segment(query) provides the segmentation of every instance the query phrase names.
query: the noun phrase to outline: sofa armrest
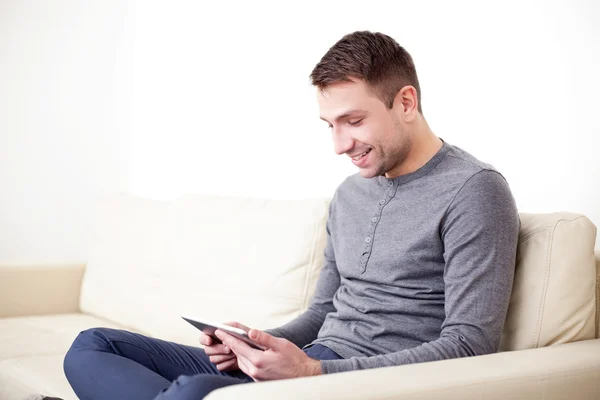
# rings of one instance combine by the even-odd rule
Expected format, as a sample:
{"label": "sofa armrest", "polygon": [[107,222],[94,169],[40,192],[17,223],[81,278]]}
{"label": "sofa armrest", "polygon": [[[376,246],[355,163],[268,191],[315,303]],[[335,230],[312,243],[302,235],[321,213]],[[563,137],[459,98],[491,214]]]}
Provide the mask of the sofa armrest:
{"label": "sofa armrest", "polygon": [[80,289],[84,271],[84,265],[58,265],[56,266],[0,266],[0,317],[13,317],[20,316],[78,312]]}
{"label": "sofa armrest", "polygon": [[375,400],[401,399],[422,400],[428,399],[447,400],[470,399],[500,400],[511,399],[596,399],[600,390],[600,339],[596,339],[536,349],[507,352],[475,357],[340,373],[303,378],[229,386],[212,392],[206,399],[211,400],[254,399],[287,399],[354,400],[370,399]]}

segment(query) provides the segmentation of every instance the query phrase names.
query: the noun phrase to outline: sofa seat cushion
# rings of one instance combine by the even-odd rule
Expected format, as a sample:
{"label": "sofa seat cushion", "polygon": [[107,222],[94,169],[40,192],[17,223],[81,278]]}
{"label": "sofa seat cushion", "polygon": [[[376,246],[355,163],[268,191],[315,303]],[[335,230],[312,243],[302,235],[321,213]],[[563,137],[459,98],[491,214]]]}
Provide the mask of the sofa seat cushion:
{"label": "sofa seat cushion", "polygon": [[35,393],[42,393],[56,396],[66,399],[76,399],[64,375],[62,364],[66,352],[75,338],[81,331],[89,328],[102,326],[113,328],[123,328],[118,325],[102,319],[83,314],[66,314],[60,315],[6,318],[0,319],[0,399],[21,399]]}
{"label": "sofa seat cushion", "polygon": [[43,394],[58,397],[65,400],[77,400],[77,397],[70,386],[63,373],[63,364],[64,354],[53,354],[49,355],[45,355],[18,357],[0,361],[0,399],[13,399],[17,400],[24,399],[33,394]]}

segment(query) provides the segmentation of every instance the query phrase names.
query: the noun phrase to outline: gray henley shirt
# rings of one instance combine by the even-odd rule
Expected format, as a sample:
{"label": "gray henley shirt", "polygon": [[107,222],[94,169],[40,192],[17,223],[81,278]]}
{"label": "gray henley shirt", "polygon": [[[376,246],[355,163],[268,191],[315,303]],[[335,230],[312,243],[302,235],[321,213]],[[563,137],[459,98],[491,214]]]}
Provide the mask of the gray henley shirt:
{"label": "gray henley shirt", "polygon": [[332,349],[345,359],[321,361],[323,374],[487,354],[497,352],[512,287],[520,222],[514,199],[505,178],[491,166],[480,161],[462,149],[444,142],[442,148],[422,167],[414,172],[391,179],[381,176],[369,179],[356,174],[349,177],[338,187],[330,203],[324,263],[311,304],[305,312],[281,327],[267,330],[272,335],[285,338],[303,348],[319,343]]}

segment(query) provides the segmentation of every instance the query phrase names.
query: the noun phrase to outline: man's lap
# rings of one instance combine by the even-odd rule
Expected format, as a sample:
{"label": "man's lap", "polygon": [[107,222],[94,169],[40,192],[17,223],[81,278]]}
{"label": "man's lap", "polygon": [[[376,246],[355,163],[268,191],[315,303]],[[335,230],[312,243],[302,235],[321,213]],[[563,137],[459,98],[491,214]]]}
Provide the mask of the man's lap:
{"label": "man's lap", "polygon": [[[177,343],[149,337],[144,335],[122,330],[103,328],[95,328],[86,332],[100,336],[109,343],[115,353],[132,360],[150,369],[171,381],[182,375],[188,375],[203,374],[242,377],[246,376],[241,371],[227,372],[219,371],[209,359],[204,350],[199,347],[189,346]],[[93,343],[79,343],[94,347]]]}
{"label": "man's lap", "polygon": [[[112,353],[131,360],[163,377],[167,381],[172,383],[158,394],[156,400],[199,398],[213,390],[226,386],[254,382],[252,378],[240,370],[232,371],[219,371],[206,354],[202,348],[184,345],[153,338],[127,331],[104,328],[97,328],[82,332],[73,345],[74,350],[81,349]],[[315,344],[303,350],[310,357],[316,359],[338,359],[342,358],[330,349],[319,344]]]}

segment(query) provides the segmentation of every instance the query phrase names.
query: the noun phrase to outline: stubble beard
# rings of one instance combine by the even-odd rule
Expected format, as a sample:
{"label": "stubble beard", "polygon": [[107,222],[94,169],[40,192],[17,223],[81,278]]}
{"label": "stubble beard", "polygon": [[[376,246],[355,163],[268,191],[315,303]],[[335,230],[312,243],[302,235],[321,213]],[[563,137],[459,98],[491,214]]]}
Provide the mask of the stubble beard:
{"label": "stubble beard", "polygon": [[376,166],[374,166],[374,172],[370,173],[364,170],[360,171],[362,176],[366,178],[373,178],[379,176],[383,176],[391,170],[404,163],[412,147],[412,141],[410,137],[403,134],[402,129],[397,123],[395,126],[395,131],[393,136],[396,140],[389,143],[392,150],[389,154],[389,158],[384,155],[386,154],[381,154],[381,158]]}

